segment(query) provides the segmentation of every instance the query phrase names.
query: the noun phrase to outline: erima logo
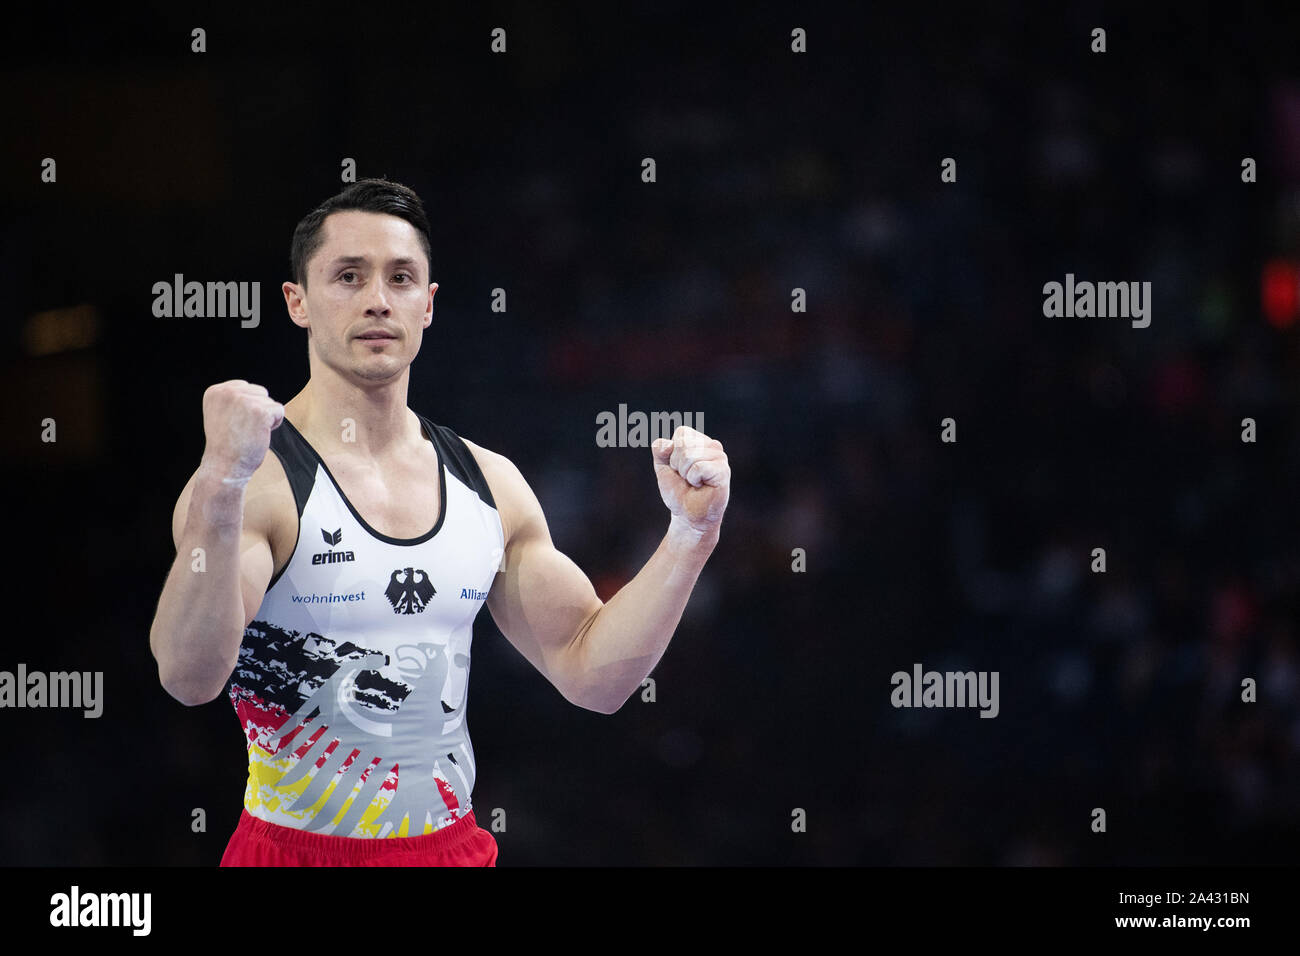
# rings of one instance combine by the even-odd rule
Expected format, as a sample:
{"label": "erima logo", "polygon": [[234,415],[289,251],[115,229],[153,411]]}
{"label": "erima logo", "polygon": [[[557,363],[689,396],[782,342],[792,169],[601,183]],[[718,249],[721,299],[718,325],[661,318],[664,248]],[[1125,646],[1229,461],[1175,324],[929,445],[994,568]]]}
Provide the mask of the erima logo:
{"label": "erima logo", "polygon": [[461,599],[482,600],[486,600],[488,596],[488,592],[467,588],[462,588],[460,596]]}
{"label": "erima logo", "polygon": [[425,571],[409,568],[393,570],[385,595],[393,606],[395,613],[411,614],[423,611],[429,600],[436,592]]}
{"label": "erima logo", "polygon": [[[317,553],[312,556],[312,565],[318,565],[331,563],[356,561],[353,551],[332,551]],[[341,541],[342,535],[341,528],[332,533],[321,528],[322,538],[328,546],[338,545]]]}

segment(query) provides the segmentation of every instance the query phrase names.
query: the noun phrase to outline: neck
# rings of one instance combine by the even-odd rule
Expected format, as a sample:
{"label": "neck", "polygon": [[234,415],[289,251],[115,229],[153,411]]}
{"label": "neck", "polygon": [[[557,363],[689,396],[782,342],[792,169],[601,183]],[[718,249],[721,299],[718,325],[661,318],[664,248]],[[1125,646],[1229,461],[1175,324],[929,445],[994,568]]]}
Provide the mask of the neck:
{"label": "neck", "polygon": [[306,385],[286,406],[286,415],[315,448],[322,452],[327,450],[377,456],[400,447],[419,434],[419,422],[406,405],[409,368],[394,381],[369,387],[358,387],[328,370],[315,370]]}

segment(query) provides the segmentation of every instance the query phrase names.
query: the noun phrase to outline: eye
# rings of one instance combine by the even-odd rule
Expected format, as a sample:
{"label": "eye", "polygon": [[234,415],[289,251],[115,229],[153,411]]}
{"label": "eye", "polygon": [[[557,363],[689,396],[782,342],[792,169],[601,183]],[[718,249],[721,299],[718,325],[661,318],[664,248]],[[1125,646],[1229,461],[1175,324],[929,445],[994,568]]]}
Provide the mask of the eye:
{"label": "eye", "polygon": [[[408,273],[403,272],[396,274],[395,278],[398,276],[404,276],[409,280],[413,281],[413,277]],[[403,284],[409,284],[408,282]]]}
{"label": "eye", "polygon": [[350,275],[355,275],[356,273],[352,271],[345,271],[339,275],[339,278],[343,278]]}

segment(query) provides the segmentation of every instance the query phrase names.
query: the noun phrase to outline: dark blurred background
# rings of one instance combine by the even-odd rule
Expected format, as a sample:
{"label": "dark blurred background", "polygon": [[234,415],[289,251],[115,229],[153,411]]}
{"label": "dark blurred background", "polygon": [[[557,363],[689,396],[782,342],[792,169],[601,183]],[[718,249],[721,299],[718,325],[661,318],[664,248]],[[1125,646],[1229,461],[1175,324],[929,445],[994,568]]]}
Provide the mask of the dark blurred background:
{"label": "dark blurred background", "polygon": [[[619,408],[700,412],[731,458],[734,488],[719,542],[661,665],[653,704],[634,696],[612,718],[572,707],[506,643],[485,611],[477,621],[468,720],[479,769],[472,802],[482,825],[504,808],[500,864],[1062,865],[1293,862],[1300,849],[1300,747],[1297,361],[1300,357],[1300,64],[1295,14],[1193,5],[1074,4],[943,13],[919,4],[708,8],[692,3],[556,12],[517,2],[464,11],[351,9],[210,16],[155,2],[95,23],[44,10],[4,39],[0,262],[5,292],[2,389],[7,629],[0,669],[104,671],[104,712],[3,710],[0,864],[216,865],[239,815],[246,774],[243,738],[228,700],[186,709],[160,689],[147,632],[172,554],[171,508],[202,453],[201,393],[218,380],[247,378],[287,402],[307,380],[304,334],[287,319],[280,290],[296,221],[340,188],[341,161],[415,187],[430,214],[438,296],[410,384],[411,407],[515,461],[540,497],[555,541],[609,598],[645,562],[668,525],[646,448],[598,448],[596,414]],[[892,708],[890,674],[925,668],[1000,672],[1000,714]],[[1073,272],[1079,280],[1152,282],[1151,327],[1116,318],[1044,318],[1042,285]],[[178,273],[200,281],[260,281],[262,321],[152,317],[153,285]],[[57,159],[57,185],[39,182],[42,158]],[[492,28],[507,30],[507,54],[489,52]],[[207,29],[207,53],[189,52],[193,27]],[[957,159],[958,182],[940,182],[942,158]],[[939,441],[943,418],[957,420],[957,444]],[[1090,53],[1092,28],[1107,30],[1107,52]],[[807,54],[790,52],[793,28],[807,30]],[[43,418],[57,420],[57,443],[40,442]],[[1258,681],[1258,702],[1240,701],[1244,677]],[[641,182],[642,158],[656,159],[658,182]],[[508,292],[507,313],[489,310],[494,287]],[[1093,807],[1107,810],[1107,833],[1091,832]],[[1257,421],[1258,442],[1241,442],[1242,418]],[[807,810],[807,833],[791,832],[792,809]],[[1242,158],[1257,161],[1258,183],[1242,182]],[[1089,570],[1094,547],[1106,548],[1107,572]],[[793,288],[807,290],[807,312],[791,312]],[[806,549],[807,571],[792,572],[792,548]],[[191,832],[193,809],[206,810],[207,832]]]}

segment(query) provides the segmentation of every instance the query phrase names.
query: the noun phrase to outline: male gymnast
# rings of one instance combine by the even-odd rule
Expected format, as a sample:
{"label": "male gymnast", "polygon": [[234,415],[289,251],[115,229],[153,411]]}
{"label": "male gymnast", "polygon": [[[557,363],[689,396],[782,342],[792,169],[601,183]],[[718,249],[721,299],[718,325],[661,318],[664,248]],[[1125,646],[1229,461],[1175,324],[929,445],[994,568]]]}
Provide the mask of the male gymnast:
{"label": "male gymnast", "polygon": [[203,393],[204,453],[175,505],[172,529],[177,555],[164,584],[149,638],[164,690],[190,707],[228,695],[245,730],[250,768],[241,818],[220,865],[496,865],[497,841],[474,818],[471,801],[476,765],[465,720],[473,620],[484,603],[505,636],[569,702],[603,714],[615,713],[661,659],[714,545],[729,496],[730,468],[721,443],[685,426],[652,444],[653,468],[670,517],[663,541],[638,574],[604,603],[584,573],[554,546],[539,501],[513,463],[407,408],[409,369],[432,318],[431,250],[423,205],[412,189],[386,180],[362,180],[322,204],[297,225],[290,249],[294,281],[282,284],[290,320],[308,331],[309,381],[283,406],[262,387],[239,379],[212,385]]}

